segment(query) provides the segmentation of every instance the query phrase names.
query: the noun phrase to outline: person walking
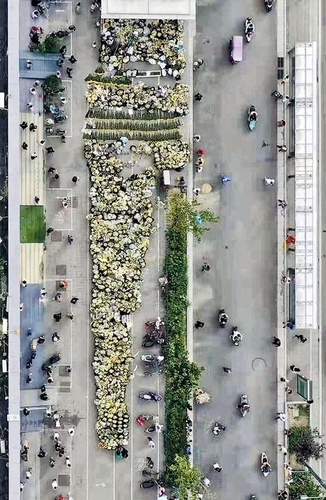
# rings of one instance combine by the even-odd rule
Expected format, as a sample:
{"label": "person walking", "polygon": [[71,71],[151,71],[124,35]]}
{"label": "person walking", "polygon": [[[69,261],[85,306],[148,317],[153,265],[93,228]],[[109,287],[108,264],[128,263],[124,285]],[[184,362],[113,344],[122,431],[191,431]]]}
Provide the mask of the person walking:
{"label": "person walking", "polygon": [[297,334],[293,336],[298,339],[299,339],[301,343],[303,343],[307,342],[307,338],[302,335],[303,334],[297,335]]}
{"label": "person walking", "polygon": [[55,465],[55,461],[54,457],[51,457],[49,463],[49,465],[52,469]]}
{"label": "person walking", "polygon": [[32,374],[31,372],[27,375],[26,379],[26,383],[28,384],[31,383],[33,379],[32,378]]}
{"label": "person walking", "polygon": [[48,236],[55,230],[51,227],[49,227],[46,231],[47,236]]}
{"label": "person walking", "polygon": [[28,150],[28,144],[25,142],[23,142],[22,145],[22,149],[24,150]]}
{"label": "person walking", "polygon": [[74,314],[70,312],[66,314],[66,317],[72,321],[74,320]]}
{"label": "person walking", "polygon": [[147,437],[148,441],[148,445],[151,449],[155,449],[156,447],[156,446],[152,438],[151,437]]}
{"label": "person walking", "polygon": [[26,121],[22,121],[24,122],[20,123],[20,128],[21,126],[22,130],[25,130],[28,126],[27,122]]}
{"label": "person walking", "polygon": [[287,204],[286,200],[282,200],[278,199],[278,206],[279,206],[283,209],[285,209],[287,207],[288,203]]}
{"label": "person walking", "polygon": [[77,184],[78,181],[79,183],[80,178],[77,176],[73,176],[72,178],[72,182],[75,184]]}
{"label": "person walking", "polygon": [[277,148],[279,148],[279,152],[287,152],[287,146],[285,145],[277,145]]}
{"label": "person walking", "polygon": [[65,461],[66,466],[69,468],[71,467],[71,462],[69,456],[66,456]]}
{"label": "person walking", "polygon": [[92,47],[94,50],[97,46],[97,43],[98,42],[94,41],[92,43]]}
{"label": "person walking", "polygon": [[71,72],[72,74],[73,68],[69,67],[68,67],[66,69],[67,74],[69,78],[73,78]]}
{"label": "person walking", "polygon": [[277,124],[278,127],[284,127],[286,125],[286,121],[283,119],[282,119],[278,121]]}
{"label": "person walking", "polygon": [[287,328],[286,327],[290,329],[290,330],[294,330],[295,328],[295,323],[292,321],[289,321],[285,322],[287,323],[283,322],[283,328]]}
{"label": "person walking", "polygon": [[31,160],[33,161],[34,160],[38,157],[35,151],[31,156]]}
{"label": "person walking", "polygon": [[68,58],[69,62],[71,62],[73,64],[77,62],[77,59],[73,56],[75,55],[71,55],[69,59]]}
{"label": "person walking", "polygon": [[68,46],[64,45],[59,49],[59,53],[63,56],[65,56],[65,55],[67,51],[67,47]]}
{"label": "person walking", "polygon": [[203,328],[205,325],[205,323],[201,321],[197,320],[194,326],[195,326],[196,329]]}
{"label": "person walking", "polygon": [[223,367],[223,371],[228,374],[232,373],[232,369],[229,367]]}
{"label": "person walking", "polygon": [[208,263],[206,262],[204,262],[202,266],[202,272],[205,271],[209,271],[210,269],[210,267]]}
{"label": "person walking", "polygon": [[198,93],[194,95],[194,99],[199,102],[201,101],[203,97],[202,94]]}
{"label": "person walking", "polygon": [[281,340],[278,338],[274,336],[273,339],[272,344],[276,346],[276,347],[280,347],[281,345]]}
{"label": "person walking", "polygon": [[70,301],[70,303],[74,304],[74,305],[78,302],[79,298],[77,297],[72,297]]}
{"label": "person walking", "polygon": [[276,420],[282,420],[280,421],[285,422],[286,418],[286,416],[284,412],[277,412],[276,416]]}
{"label": "person walking", "polygon": [[194,188],[193,191],[193,193],[197,196],[200,194],[201,190],[200,188]]}
{"label": "person walking", "polygon": [[35,132],[37,129],[38,128],[37,125],[36,125],[33,123],[31,123],[29,127],[30,132]]}
{"label": "person walking", "polygon": [[293,372],[297,373],[301,372],[301,369],[295,365],[294,364],[290,366],[290,370]]}
{"label": "person walking", "polygon": [[199,134],[195,134],[197,135],[194,135],[193,140],[195,142],[199,142],[201,140],[201,136]]}
{"label": "person walking", "polygon": [[56,479],[54,479],[51,484],[53,490],[56,490],[58,486],[58,483]]}
{"label": "person walking", "polygon": [[47,153],[47,154],[51,154],[55,153],[55,151],[53,147],[51,146],[45,148]]}

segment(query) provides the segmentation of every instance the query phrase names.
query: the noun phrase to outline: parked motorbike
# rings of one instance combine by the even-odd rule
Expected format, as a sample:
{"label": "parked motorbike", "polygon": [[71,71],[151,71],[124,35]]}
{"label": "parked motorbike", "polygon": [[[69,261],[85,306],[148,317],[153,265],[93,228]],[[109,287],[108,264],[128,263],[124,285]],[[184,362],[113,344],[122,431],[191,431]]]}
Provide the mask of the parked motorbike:
{"label": "parked motorbike", "polygon": [[60,361],[61,359],[61,354],[59,353],[57,353],[52,356],[51,356],[47,362],[43,363],[42,368],[42,370],[47,371],[48,367],[49,367],[54,364]]}
{"label": "parked motorbike", "polygon": [[140,488],[142,488],[146,489],[154,487],[156,484],[156,482],[154,480],[150,479],[151,480],[147,480],[140,483]]}
{"label": "parked motorbike", "polygon": [[53,134],[54,132],[54,128],[52,127],[46,127],[45,131],[47,135],[48,134]]}
{"label": "parked motorbike", "polygon": [[218,436],[219,435],[221,431],[225,431],[226,430],[226,426],[225,426],[220,422],[215,422],[213,426],[212,431],[213,434]]}
{"label": "parked motorbike", "polygon": [[147,392],[143,392],[139,393],[139,398],[146,401],[153,401],[158,402],[162,400],[162,397],[157,393],[156,393],[148,391]]}
{"label": "parked motorbike", "polygon": [[147,355],[142,355],[140,359],[146,363],[150,363],[152,364],[158,362],[156,363],[160,363],[163,362],[164,358],[164,356],[158,356],[149,354]]}
{"label": "parked motorbike", "polygon": [[159,473],[160,472],[154,472],[150,470],[144,469],[142,471],[142,476],[146,476],[157,477]]}
{"label": "parked motorbike", "polygon": [[158,418],[156,415],[145,415],[141,414],[136,418],[136,422],[140,425],[142,426],[144,425],[146,421],[154,420]]}
{"label": "parked motorbike", "polygon": [[234,345],[235,346],[239,346],[243,338],[242,334],[238,331],[237,326],[234,326],[230,335],[230,339],[231,339]]}
{"label": "parked motorbike", "polygon": [[143,338],[143,342],[142,346],[145,347],[151,347],[155,345],[159,345],[164,343],[164,338],[147,334]]}
{"label": "parked motorbike", "polygon": [[267,455],[263,452],[261,455],[261,471],[265,478],[266,477],[267,477],[272,470],[271,465],[269,464]]}
{"label": "parked motorbike", "polygon": [[218,320],[220,328],[224,329],[229,319],[228,315],[226,313],[224,308],[221,308],[218,315]]}
{"label": "parked motorbike", "polygon": [[239,410],[242,417],[244,418],[249,411],[250,411],[250,407],[248,401],[248,397],[246,394],[242,394],[240,398],[240,404],[236,406]]}
{"label": "parked motorbike", "polygon": [[274,2],[274,0],[264,0],[266,10],[268,11],[266,12],[270,12],[272,10]]}
{"label": "parked motorbike", "polygon": [[156,427],[157,426],[153,425],[143,431],[146,433],[154,433],[156,431]]}
{"label": "parked motorbike", "polygon": [[63,114],[58,116],[57,117],[56,115],[54,119],[55,123],[60,123],[66,121],[68,119],[68,115]]}
{"label": "parked motorbike", "polygon": [[248,17],[247,17],[244,24],[244,34],[245,32],[246,41],[249,43],[251,40],[255,31],[255,26],[253,22],[252,23],[252,18]]}
{"label": "parked motorbike", "polygon": [[258,119],[258,114],[256,110],[254,105],[250,105],[247,112],[247,119],[249,130],[252,131],[255,129]]}
{"label": "parked motorbike", "polygon": [[151,470],[154,466],[154,462],[150,457],[146,457],[146,467],[150,468]]}
{"label": "parked motorbike", "polygon": [[67,133],[68,132],[64,129],[59,128],[55,129],[55,134],[58,135],[66,135]]}

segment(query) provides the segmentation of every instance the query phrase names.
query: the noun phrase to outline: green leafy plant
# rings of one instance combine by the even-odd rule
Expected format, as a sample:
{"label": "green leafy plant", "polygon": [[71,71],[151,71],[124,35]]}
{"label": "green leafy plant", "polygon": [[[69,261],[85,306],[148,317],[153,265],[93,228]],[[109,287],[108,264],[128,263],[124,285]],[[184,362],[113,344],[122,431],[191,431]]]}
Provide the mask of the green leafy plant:
{"label": "green leafy plant", "polygon": [[38,50],[43,53],[59,53],[60,48],[63,44],[63,40],[56,37],[51,36],[47,36],[43,42],[38,45]]}
{"label": "green leafy plant", "polygon": [[208,210],[198,210],[200,205],[197,200],[189,201],[187,199],[184,195],[177,193],[173,195],[173,203],[171,203],[171,208],[168,214],[168,221],[171,226],[176,224],[181,225],[185,225],[188,231],[192,232],[198,241],[200,241],[203,234],[210,229],[203,225],[206,223],[218,222],[219,218],[214,213]]}
{"label": "green leafy plant", "polygon": [[52,95],[60,93],[64,91],[65,89],[62,85],[62,80],[55,75],[50,75],[44,80],[43,87],[44,94],[49,95],[47,94]]}
{"label": "green leafy plant", "polygon": [[326,447],[325,443],[320,443],[320,439],[322,438],[317,429],[312,429],[308,426],[299,426],[297,427],[292,427],[291,432],[289,438],[289,451],[296,455],[297,461],[302,463],[307,462],[311,459],[320,460],[323,456],[323,452]]}
{"label": "green leafy plant", "polygon": [[178,495],[179,500],[195,500],[197,497],[197,493],[203,489],[201,481],[202,474],[199,468],[191,466],[187,457],[179,456],[178,455],[175,457],[175,461],[170,468],[172,473],[175,479],[175,485],[177,489]]}
{"label": "green leafy plant", "polygon": [[293,481],[289,487],[289,500],[300,500],[301,496],[314,497],[318,497],[324,493],[324,497],[326,497],[326,492],[318,485],[316,483],[310,473],[297,471],[292,477]]}

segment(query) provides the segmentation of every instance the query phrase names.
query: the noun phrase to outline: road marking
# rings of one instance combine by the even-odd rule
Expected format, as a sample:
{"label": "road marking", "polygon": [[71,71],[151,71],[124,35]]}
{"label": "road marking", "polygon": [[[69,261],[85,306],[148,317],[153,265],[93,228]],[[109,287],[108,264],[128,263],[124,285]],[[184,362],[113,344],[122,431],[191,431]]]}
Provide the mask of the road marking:
{"label": "road marking", "polygon": [[[322,9],[321,0],[318,0],[318,39],[317,43],[318,49],[318,62],[317,71],[318,79],[317,84],[318,94],[318,169],[319,173],[318,177],[319,189],[318,195],[319,201],[319,212],[318,216],[319,224],[319,234],[322,235],[322,175],[320,166],[322,158],[322,95],[321,91],[322,87],[322,59],[321,55],[322,45]],[[318,376],[319,380],[319,433],[323,435],[323,374],[322,369],[323,365],[322,360],[322,343],[323,339],[322,330],[323,311],[322,304],[322,300],[323,296],[322,291],[322,275],[323,267],[321,258],[322,254],[322,239],[320,236],[319,241],[319,321],[319,330],[318,334],[319,338],[319,349],[318,354],[319,372]],[[322,470],[322,459],[318,464],[319,475],[323,477]]]}

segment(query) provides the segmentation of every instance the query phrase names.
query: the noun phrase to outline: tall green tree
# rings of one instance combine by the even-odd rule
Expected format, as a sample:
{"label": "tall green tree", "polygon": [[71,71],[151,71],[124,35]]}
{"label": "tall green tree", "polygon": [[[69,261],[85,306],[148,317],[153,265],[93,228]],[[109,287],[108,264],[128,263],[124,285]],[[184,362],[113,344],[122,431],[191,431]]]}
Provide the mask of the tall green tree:
{"label": "tall green tree", "polygon": [[175,462],[170,468],[172,473],[175,480],[175,485],[178,489],[178,498],[181,500],[195,500],[197,496],[197,493],[203,490],[203,486],[201,481],[202,475],[200,469],[197,467],[192,467],[187,457],[177,455],[175,458]]}
{"label": "tall green tree", "polygon": [[317,429],[311,429],[309,426],[299,427],[300,426],[291,428],[291,433],[289,439],[289,449],[290,453],[294,453],[296,455],[297,461],[302,463],[307,462],[311,459],[320,460],[323,456],[323,452],[326,446],[325,444],[320,442],[322,437],[319,433]]}

